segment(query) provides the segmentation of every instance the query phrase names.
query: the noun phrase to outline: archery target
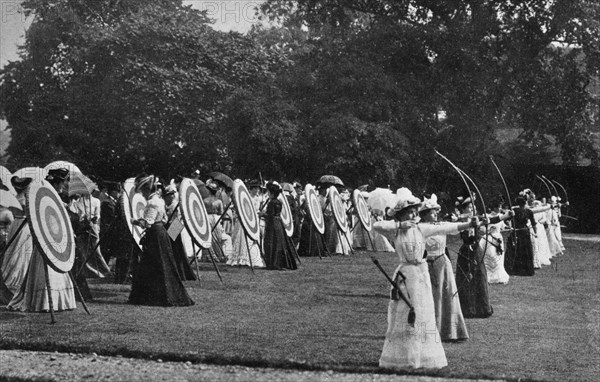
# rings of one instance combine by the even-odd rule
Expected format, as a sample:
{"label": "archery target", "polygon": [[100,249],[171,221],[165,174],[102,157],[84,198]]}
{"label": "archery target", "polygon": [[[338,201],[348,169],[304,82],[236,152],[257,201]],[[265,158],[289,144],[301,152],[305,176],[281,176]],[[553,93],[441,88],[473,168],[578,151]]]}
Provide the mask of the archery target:
{"label": "archery target", "polygon": [[346,214],[346,210],[336,187],[332,185],[329,189],[329,200],[332,207],[334,217],[339,228],[343,233],[347,232],[348,228],[347,218]]}
{"label": "archery target", "polygon": [[64,204],[55,190],[47,181],[43,180],[38,183],[31,183],[27,192],[27,205],[28,221],[32,235],[37,246],[49,266],[59,273],[66,273],[72,269],[75,257],[75,246],[73,230],[70,219]]}
{"label": "archery target", "polygon": [[211,229],[207,212],[201,195],[195,183],[190,179],[184,178],[181,183],[179,188],[180,196],[180,206],[185,227],[196,244],[206,249],[211,247],[212,242],[211,233]]}
{"label": "archery target", "polygon": [[243,227],[249,237],[258,242],[260,238],[260,226],[257,211],[256,211],[252,202],[251,196],[244,183],[239,179],[235,179],[233,186],[233,200]]}
{"label": "archery target", "polygon": [[372,228],[372,222],[370,218],[370,214],[369,210],[368,205],[364,197],[359,190],[354,190],[353,195],[353,200],[356,211],[360,221],[364,228],[366,230],[370,232]]}
{"label": "archery target", "polygon": [[324,234],[325,231],[323,214],[319,200],[315,190],[313,186],[309,184],[305,185],[305,190],[306,202],[308,203],[309,211],[313,223],[315,227],[320,234]]}
{"label": "archery target", "polygon": [[292,237],[294,232],[294,228],[293,219],[290,207],[286,196],[282,193],[278,195],[278,199],[282,204],[282,208],[280,216],[284,225],[286,233],[288,237]]}
{"label": "archery target", "polygon": [[135,192],[135,178],[129,178],[124,183],[123,187],[124,191],[121,196],[121,205],[127,224],[135,242],[141,250],[142,248],[140,241],[144,231],[142,227],[132,224],[131,220],[137,220],[144,217],[144,209],[145,209],[147,202],[141,193]]}

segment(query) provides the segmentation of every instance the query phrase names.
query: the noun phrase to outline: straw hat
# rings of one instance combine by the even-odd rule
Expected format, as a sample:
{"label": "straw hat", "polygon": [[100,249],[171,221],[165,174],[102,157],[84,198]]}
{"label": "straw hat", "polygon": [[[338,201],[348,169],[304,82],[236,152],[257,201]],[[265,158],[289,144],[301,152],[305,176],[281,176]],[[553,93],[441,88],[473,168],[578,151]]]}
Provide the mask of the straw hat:
{"label": "straw hat", "polygon": [[437,202],[437,196],[433,193],[430,198],[424,198],[423,202],[419,208],[419,213],[429,210],[433,209],[437,209],[437,210],[441,209],[441,207]]}
{"label": "straw hat", "polygon": [[405,187],[398,189],[396,193],[396,197],[397,201],[395,206],[387,211],[388,216],[393,216],[397,213],[409,207],[416,206],[420,206],[421,200],[413,195],[411,191],[408,188]]}

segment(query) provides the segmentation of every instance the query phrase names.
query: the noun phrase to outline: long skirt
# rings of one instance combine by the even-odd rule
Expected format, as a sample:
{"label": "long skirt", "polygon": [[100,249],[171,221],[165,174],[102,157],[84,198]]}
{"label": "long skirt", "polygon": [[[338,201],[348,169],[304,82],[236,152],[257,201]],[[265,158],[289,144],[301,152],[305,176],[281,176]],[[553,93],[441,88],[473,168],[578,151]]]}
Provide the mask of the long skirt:
{"label": "long skirt", "polygon": [[196,277],[188,261],[188,257],[182,240],[182,236],[180,234],[175,241],[171,240],[171,245],[173,252],[175,264],[180,278],[183,281],[192,280],[196,280]]}
{"label": "long skirt", "polygon": [[532,276],[535,274],[534,265],[534,258],[531,237],[528,229],[521,229],[516,231],[511,232],[508,242],[504,265],[506,270],[509,275],[526,276]]}
{"label": "long skirt", "polygon": [[214,228],[212,231],[212,243],[210,248],[203,251],[202,261],[211,261],[210,257],[211,255],[216,262],[225,262],[232,256],[233,250],[231,237],[225,231],[222,225],[217,223],[219,216],[218,214],[209,214],[208,217],[209,226]]}
{"label": "long skirt", "polygon": [[327,248],[330,254],[334,255],[335,254],[342,254],[339,252],[337,252],[339,241],[340,239],[338,233],[338,227],[336,222],[333,216],[329,216],[324,218],[325,227],[325,231],[324,235]]}
{"label": "long skirt", "polygon": [[341,254],[344,255],[350,255],[351,251],[351,235],[349,231],[344,233],[344,232],[338,229],[338,244],[337,242],[335,253]]}
{"label": "long skirt", "polygon": [[442,341],[456,341],[465,340],[469,338],[468,332],[462,312],[459,298],[457,293],[457,289],[452,266],[450,259],[446,255],[442,255],[432,260],[428,260],[428,266],[431,283],[436,319],[437,329],[441,337]]}
{"label": "long skirt", "polygon": [[188,306],[194,304],[179,277],[172,250],[169,236],[162,223],[156,223],[147,229],[143,244],[143,252],[139,263],[133,276],[131,292],[129,298],[129,303],[136,305],[165,306]]}
{"label": "long skirt", "polygon": [[[35,247],[32,251],[25,278],[11,300],[8,305],[8,310],[31,312],[40,312],[49,311],[48,289],[46,283],[46,268],[47,268],[53,307],[54,311],[72,310],[76,308],[75,294],[73,284],[68,273],[61,273],[54,271],[51,267],[47,266],[42,254]],[[22,232],[27,231],[23,234],[30,237],[29,227],[25,226]]]}
{"label": "long skirt", "polygon": [[[5,285],[10,292],[8,296],[0,300],[0,303],[4,305],[8,304],[14,295],[20,288],[26,278],[27,272],[31,258],[34,249],[33,242],[29,228],[26,223],[13,241],[10,247],[7,248],[2,262],[0,265],[0,274]],[[24,218],[16,218],[12,224],[8,233],[9,242],[17,232],[22,223],[25,221]]]}
{"label": "long skirt", "polygon": [[465,318],[487,318],[493,314],[493,309],[489,302],[487,274],[482,254],[478,247],[478,243],[472,244],[464,244],[460,247],[457,263],[456,282],[462,311]]}
{"label": "long skirt", "polygon": [[326,251],[323,245],[323,241],[322,236],[314,226],[312,221],[309,215],[307,215],[303,222],[298,251],[299,256],[308,256],[306,257],[314,256],[325,255]]}
{"label": "long skirt", "polygon": [[407,290],[416,315],[414,326],[408,325],[409,306],[402,300],[390,300],[388,306],[388,325],[383,348],[379,363],[380,367],[397,369],[412,368],[439,368],[447,366],[447,361],[437,328],[432,291],[427,262],[418,265],[402,264],[398,267],[396,272],[401,271],[406,277],[406,290],[401,286],[402,291]]}
{"label": "long skirt", "polygon": [[[233,251],[232,255],[227,262],[227,265],[238,266],[250,266],[258,268],[263,268],[266,266],[264,261],[261,256],[259,244],[247,237],[247,236],[238,217],[234,218],[232,234],[233,247]],[[250,248],[250,253],[248,252],[248,248]]]}
{"label": "long skirt", "polygon": [[546,233],[543,224],[537,223],[536,228],[537,234],[534,234],[533,230],[530,231],[534,254],[534,268],[541,268],[542,265],[551,265],[550,258],[550,250]]}
{"label": "long skirt", "polygon": [[504,284],[508,283],[509,279],[509,275],[504,268],[505,256],[505,252],[503,239],[500,233],[488,234],[487,238],[488,242],[486,244],[485,238],[482,238],[479,244],[480,249],[483,253],[485,249],[484,262],[486,268],[488,283],[493,284],[495,283]]}
{"label": "long skirt", "polygon": [[294,257],[292,244],[290,239],[287,237],[283,223],[280,217],[276,216],[270,221],[266,221],[265,228],[264,245],[265,257],[265,261],[267,269],[287,269],[294,270],[298,268]]}
{"label": "long skirt", "polygon": [[546,231],[547,236],[549,245],[550,253],[552,257],[562,255],[563,249],[557,233],[561,228],[556,225],[549,225]]}
{"label": "long skirt", "polygon": [[104,278],[107,273],[111,271],[100,251],[100,247],[98,245],[99,241],[99,237],[95,231],[91,228],[88,231],[78,233],[76,239],[77,246],[85,263],[84,268],[82,271],[86,278]]}

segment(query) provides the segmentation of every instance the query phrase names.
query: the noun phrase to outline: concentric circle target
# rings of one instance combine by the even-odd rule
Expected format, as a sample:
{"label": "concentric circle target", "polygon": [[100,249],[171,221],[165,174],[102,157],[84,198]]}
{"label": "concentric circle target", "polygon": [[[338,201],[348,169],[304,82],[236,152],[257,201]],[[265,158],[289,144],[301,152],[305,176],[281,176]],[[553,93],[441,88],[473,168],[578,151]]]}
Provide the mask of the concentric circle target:
{"label": "concentric circle target", "polygon": [[211,229],[207,212],[201,195],[195,183],[190,179],[184,178],[181,183],[179,188],[180,196],[180,206],[185,227],[196,244],[206,249],[210,248],[212,243],[211,234]]}
{"label": "concentric circle target", "polygon": [[244,183],[239,179],[235,179],[233,186],[233,200],[243,227],[248,236],[258,242],[260,238],[260,226],[257,212],[253,205],[251,196]]}
{"label": "concentric circle target", "polygon": [[140,226],[133,225],[131,221],[142,218],[147,201],[142,194],[135,192],[135,178],[129,178],[124,183],[123,187],[124,191],[120,200],[123,213],[129,229],[135,242],[141,250],[140,241],[144,231]]}
{"label": "concentric circle target", "polygon": [[348,229],[348,225],[347,221],[346,210],[340,196],[339,192],[335,186],[331,186],[329,189],[329,201],[332,207],[334,217],[337,224],[340,230],[345,233]]}
{"label": "concentric circle target", "polygon": [[277,197],[282,204],[282,208],[280,216],[284,225],[287,236],[292,237],[294,230],[294,226],[293,219],[290,207],[286,196],[282,193]]}
{"label": "concentric circle target", "polygon": [[52,186],[47,181],[43,180],[40,182],[31,184],[28,189],[27,194],[27,209],[29,225],[35,242],[38,248],[46,260],[47,264],[60,273],[66,273],[72,269],[75,257],[75,248],[74,235],[69,216],[63,202]]}
{"label": "concentric circle target", "polygon": [[362,193],[358,190],[354,190],[353,195],[353,202],[358,216],[360,221],[364,228],[366,230],[370,232],[372,228],[372,222],[370,217],[370,213],[368,205]]}
{"label": "concentric circle target", "polygon": [[315,227],[319,233],[324,234],[325,230],[323,212],[322,212],[318,197],[314,188],[310,183],[305,186],[305,191],[306,201],[308,204],[310,216],[313,223]]}

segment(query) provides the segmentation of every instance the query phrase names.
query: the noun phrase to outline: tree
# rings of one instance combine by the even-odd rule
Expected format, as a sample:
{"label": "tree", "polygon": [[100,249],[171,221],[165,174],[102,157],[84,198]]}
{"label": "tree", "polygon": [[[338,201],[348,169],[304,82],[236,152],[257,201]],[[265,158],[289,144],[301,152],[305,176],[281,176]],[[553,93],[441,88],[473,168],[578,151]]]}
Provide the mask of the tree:
{"label": "tree", "polygon": [[220,125],[224,113],[222,102],[237,89],[251,88],[270,75],[270,68],[277,63],[277,58],[250,39],[239,34],[217,32],[212,29],[205,14],[181,5],[180,1],[102,1],[89,6],[89,2],[65,0],[61,1],[33,1],[24,5],[38,16],[29,30],[21,61],[12,63],[3,71],[0,89],[3,101],[2,114],[8,121],[14,138],[8,152],[15,163],[40,165],[56,158],[69,159],[105,177],[126,177],[143,170],[170,176],[197,168],[204,170],[227,167],[230,161]]}
{"label": "tree", "polygon": [[[321,76],[333,65],[337,68],[326,81],[329,92],[310,94],[317,104],[330,104],[340,115],[354,115],[361,121],[390,125],[409,140],[409,156],[416,163],[431,163],[434,157],[428,146],[442,146],[457,163],[471,172],[484,176],[490,172],[487,155],[496,152],[495,130],[510,128],[522,131],[520,141],[542,143],[550,137],[560,144],[563,161],[572,164],[583,158],[598,160],[598,151],[593,145],[591,130],[596,123],[593,111],[598,109],[598,98],[591,97],[588,87],[590,80],[599,75],[600,31],[600,6],[597,2],[581,0],[461,1],[405,0],[401,1],[325,0],[268,0],[262,8],[266,15],[287,25],[304,26],[314,48],[308,57],[314,72]],[[360,72],[375,73],[372,79],[359,83],[351,90],[344,84],[353,83]],[[390,117],[375,119],[367,113],[368,100],[374,100],[372,109]],[[391,85],[382,88],[379,78]],[[354,65],[354,71],[343,70]],[[346,102],[350,98],[358,102]]]}

